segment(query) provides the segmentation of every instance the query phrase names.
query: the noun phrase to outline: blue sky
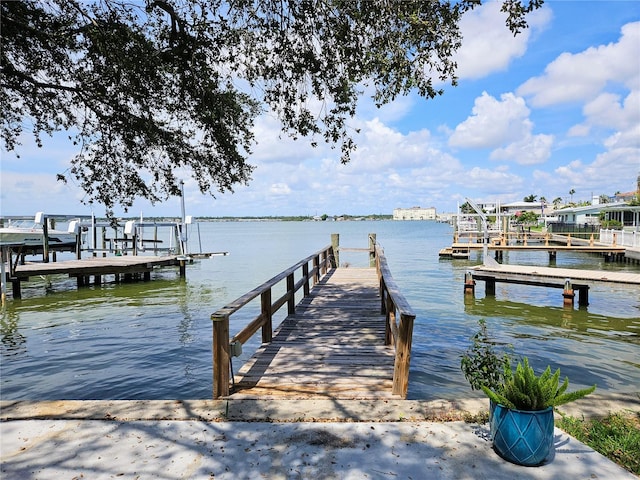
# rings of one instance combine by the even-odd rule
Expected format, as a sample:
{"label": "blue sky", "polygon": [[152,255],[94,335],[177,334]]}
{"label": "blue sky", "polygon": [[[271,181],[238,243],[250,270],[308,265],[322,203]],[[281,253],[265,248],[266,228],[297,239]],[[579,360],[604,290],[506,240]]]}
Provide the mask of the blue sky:
{"label": "blue sky", "polygon": [[[279,135],[279,122],[266,114],[256,123],[257,144],[250,162],[256,166],[250,186],[238,186],[234,194],[201,195],[193,182],[184,175],[187,213],[196,216],[356,215],[373,213],[391,214],[394,208],[435,207],[439,213],[452,211],[468,197],[478,201],[519,201],[531,194],[551,200],[559,197],[569,200],[569,190],[576,190],[572,200],[589,200],[595,195],[634,191],[640,168],[640,2],[636,1],[550,1],[529,17],[530,28],[514,38],[505,26],[497,3],[489,2],[465,17],[462,26],[465,41],[457,56],[459,84],[456,88],[445,85],[445,95],[429,101],[412,94],[377,110],[364,94],[356,117],[349,124],[362,130],[356,138],[359,147],[348,166],[339,163],[339,152],[322,145],[315,149]],[[40,150],[25,136],[19,158],[2,150],[0,209],[1,215],[31,215],[38,211],[53,214],[89,214],[92,208],[82,203],[84,195],[75,185],[56,182],[55,174],[64,171],[75,151],[62,134],[47,140]],[[153,206],[140,200],[129,211],[129,215],[177,216],[181,212],[178,198]],[[94,204],[95,214],[102,215],[105,208]]]}

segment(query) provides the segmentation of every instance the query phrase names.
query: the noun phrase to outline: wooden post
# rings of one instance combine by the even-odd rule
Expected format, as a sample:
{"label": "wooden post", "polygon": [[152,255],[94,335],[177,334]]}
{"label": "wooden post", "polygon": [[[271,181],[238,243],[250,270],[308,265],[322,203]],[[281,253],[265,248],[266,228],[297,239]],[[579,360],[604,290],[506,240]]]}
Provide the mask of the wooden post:
{"label": "wooden post", "polygon": [[575,294],[570,279],[566,279],[564,288],[563,293],[563,305],[566,306],[573,306]]}
{"label": "wooden post", "polygon": [[216,399],[220,397],[229,395],[230,366],[229,345],[229,315],[224,315],[217,317],[213,315],[211,317],[213,324],[213,398]]}
{"label": "wooden post", "polygon": [[314,272],[313,279],[313,285],[317,284],[319,280],[320,276],[320,272],[319,263],[320,263],[319,256],[316,255],[313,259],[313,268]]}
{"label": "wooden post", "polygon": [[291,315],[295,314],[295,290],[294,292],[295,285],[293,272],[287,276],[286,285],[287,283],[287,291],[289,295],[288,302],[288,314]]}
{"label": "wooden post", "polygon": [[271,288],[270,288],[261,293],[261,310],[262,314],[265,318],[265,321],[262,327],[262,343],[270,343],[272,340],[273,329],[272,324],[272,301]]}
{"label": "wooden post", "polygon": [[309,267],[308,263],[305,263],[302,267],[302,272],[304,280],[303,289],[304,298],[308,296],[310,292],[310,288]]}
{"label": "wooden post", "polygon": [[475,281],[474,281],[472,273],[468,270],[465,274],[464,294],[468,294],[473,295],[475,290]]}
{"label": "wooden post", "polygon": [[18,279],[13,279],[11,280],[12,284],[12,294],[14,299],[20,299],[21,297],[21,289],[20,280]]}
{"label": "wooden post", "polygon": [[382,312],[385,316],[385,345],[391,345],[393,340],[392,335],[391,322],[394,321],[395,323],[395,316],[394,307],[391,299],[390,299],[386,290],[383,290],[381,295],[382,305]]}
{"label": "wooden post", "polygon": [[333,250],[334,259],[332,263],[332,267],[335,268],[339,267],[340,264],[339,259],[339,234],[331,234],[331,243]]}
{"label": "wooden post", "polygon": [[487,278],[485,281],[485,295],[488,296],[495,296],[496,281],[495,278]]}
{"label": "wooden post", "polygon": [[[5,267],[5,255],[9,250],[10,247],[6,247],[0,246],[0,288],[1,306],[4,307],[6,300],[6,283],[7,279]],[[9,257],[8,263],[10,266],[11,261]]]}
{"label": "wooden post", "polygon": [[[385,344],[390,345],[394,343],[393,333],[395,329],[391,325],[396,326],[396,308],[391,297],[385,287],[383,298],[384,302],[384,309],[386,325],[385,336]],[[396,346],[396,353],[397,351],[397,344]]]}
{"label": "wooden post", "polygon": [[409,379],[409,369],[411,352],[413,325],[415,316],[401,314],[398,329],[398,339],[396,343],[396,354],[394,366],[393,394],[406,398],[408,389]]}
{"label": "wooden post", "polygon": [[49,260],[49,253],[48,230],[48,218],[44,216],[42,225],[43,231],[43,262],[48,264]]}
{"label": "wooden post", "polygon": [[581,306],[588,306],[589,304],[588,294],[589,290],[589,286],[587,285],[585,286],[581,286],[578,290],[579,295],[578,298],[578,305]]}
{"label": "wooden post", "polygon": [[369,267],[375,267],[376,263],[375,255],[376,235],[375,233],[370,233],[368,237],[369,239]]}

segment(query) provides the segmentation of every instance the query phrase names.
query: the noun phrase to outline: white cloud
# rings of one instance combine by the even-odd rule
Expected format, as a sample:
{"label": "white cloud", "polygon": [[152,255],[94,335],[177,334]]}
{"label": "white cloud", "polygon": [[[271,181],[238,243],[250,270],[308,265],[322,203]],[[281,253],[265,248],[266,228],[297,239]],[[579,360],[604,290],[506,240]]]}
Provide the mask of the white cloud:
{"label": "white cloud", "polygon": [[276,183],[271,185],[269,192],[271,194],[280,196],[284,195],[288,195],[292,192],[291,191],[290,187],[285,183]]}
{"label": "white cloud", "polygon": [[543,163],[549,159],[554,140],[554,136],[550,135],[534,135],[527,134],[523,138],[512,143],[505,147],[494,150],[491,154],[490,158],[494,160],[511,160],[521,165],[530,165]]}
{"label": "white cloud", "polygon": [[638,89],[640,82],[640,56],[637,49],[640,44],[640,21],[622,26],[619,42],[589,48],[577,54],[565,52],[547,66],[542,76],[532,78],[520,86],[517,90],[518,95],[530,97],[531,106],[542,107],[567,102],[588,101],[604,89],[608,82],[615,82],[623,85],[630,89]]}
{"label": "white cloud", "polygon": [[575,125],[570,128],[567,132],[567,136],[570,137],[585,137],[589,134],[590,130],[590,126],[583,124],[578,124],[580,125]]}
{"label": "white cloud", "polygon": [[623,102],[620,101],[620,95],[609,93],[602,93],[584,106],[583,111],[587,122],[591,125],[609,126],[614,128],[625,129],[637,125],[640,121],[640,91],[636,91],[629,94]]}
{"label": "white cloud", "polygon": [[454,147],[469,148],[494,148],[509,142],[516,141],[531,131],[532,125],[528,117],[530,112],[522,98],[510,93],[502,94],[500,101],[483,91],[481,96],[476,98],[472,112],[474,114],[458,125],[449,139],[449,144]]}
{"label": "white cloud", "polygon": [[531,37],[540,30],[545,28],[551,20],[551,11],[547,8],[543,8],[534,12],[527,17],[529,27],[515,37],[505,24],[506,14],[500,11],[502,1],[491,1],[464,15],[460,23],[460,27],[463,37],[462,45],[453,58],[458,64],[457,73],[458,77],[462,79],[468,78],[472,79],[481,78],[498,71],[505,71],[511,61],[524,55]]}
{"label": "white cloud", "polygon": [[544,180],[544,184],[547,191],[557,191],[559,195],[566,197],[570,187],[576,189],[575,199],[589,200],[593,194],[612,194],[617,191],[630,191],[636,188],[636,178],[640,170],[640,152],[638,148],[621,147],[612,149],[597,155],[592,162],[576,159],[559,166],[550,172],[536,171],[536,177]]}

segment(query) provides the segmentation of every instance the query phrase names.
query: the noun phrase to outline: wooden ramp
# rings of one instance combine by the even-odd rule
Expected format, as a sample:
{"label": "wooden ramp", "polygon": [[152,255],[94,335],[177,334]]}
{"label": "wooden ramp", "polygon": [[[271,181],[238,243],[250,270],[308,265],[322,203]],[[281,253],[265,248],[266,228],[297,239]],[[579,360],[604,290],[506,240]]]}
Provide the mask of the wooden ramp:
{"label": "wooden ramp", "polygon": [[254,355],[236,374],[232,398],[305,398],[360,399],[402,398],[392,394],[394,366],[394,347],[385,345],[385,316],[381,311],[381,302],[379,294],[379,282],[375,268],[338,268],[333,270],[311,289],[310,295],[303,299],[296,307],[296,313],[288,316],[275,331],[272,342],[261,346]]}

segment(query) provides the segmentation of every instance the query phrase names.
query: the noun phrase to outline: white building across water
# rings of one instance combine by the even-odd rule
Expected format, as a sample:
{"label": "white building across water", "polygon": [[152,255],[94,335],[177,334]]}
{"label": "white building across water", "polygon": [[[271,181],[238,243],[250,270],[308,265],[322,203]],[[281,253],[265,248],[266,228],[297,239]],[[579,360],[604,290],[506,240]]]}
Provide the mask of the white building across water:
{"label": "white building across water", "polygon": [[398,208],[394,209],[393,214],[393,220],[436,220],[436,208],[434,207],[423,208],[418,206],[414,207],[408,208]]}

